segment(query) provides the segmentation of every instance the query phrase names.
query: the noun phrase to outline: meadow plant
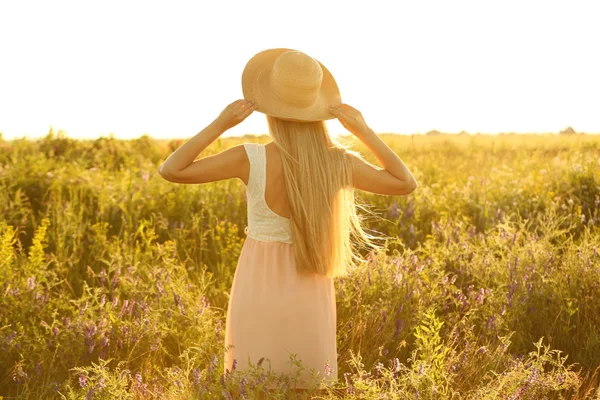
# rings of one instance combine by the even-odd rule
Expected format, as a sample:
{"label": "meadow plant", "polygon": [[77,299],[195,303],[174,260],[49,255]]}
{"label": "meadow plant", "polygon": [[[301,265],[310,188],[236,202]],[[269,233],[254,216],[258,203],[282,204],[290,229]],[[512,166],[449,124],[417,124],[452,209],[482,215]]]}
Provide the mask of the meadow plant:
{"label": "meadow plant", "polygon": [[[372,212],[363,216],[369,230],[388,236],[384,250],[364,255],[367,260],[348,276],[336,278],[339,379],[320,398],[393,399],[600,399],[600,140],[591,136],[384,136],[384,140],[410,165],[420,187],[410,196],[389,197],[357,192],[356,197]],[[289,358],[297,373],[274,374],[266,357],[251,365],[250,371],[223,371],[226,306],[237,260],[245,239],[246,205],[243,183],[234,180],[203,185],[174,185],[157,175],[158,166],[182,141],[156,141],[146,136],[127,142],[110,137],[87,141],[74,140],[53,131],[41,140],[0,140],[0,364],[0,396],[7,398],[107,399],[254,398],[295,398],[292,389],[302,374],[311,373],[315,379],[327,379],[332,365],[324,365],[321,371],[307,371],[293,353]],[[267,137],[222,138],[209,147],[207,155],[242,142],[267,142]],[[355,146],[374,164],[374,157],[358,141]]]}

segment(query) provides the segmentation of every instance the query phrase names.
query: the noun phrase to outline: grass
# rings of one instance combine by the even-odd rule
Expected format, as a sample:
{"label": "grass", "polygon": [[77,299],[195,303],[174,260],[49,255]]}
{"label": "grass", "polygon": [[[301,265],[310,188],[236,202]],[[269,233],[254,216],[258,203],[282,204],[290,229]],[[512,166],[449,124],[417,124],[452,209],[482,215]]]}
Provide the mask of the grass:
{"label": "grass", "polygon": [[[391,399],[600,399],[600,137],[588,135],[418,136],[381,135],[412,170],[421,187],[409,196],[389,197],[357,192],[356,197],[373,211],[364,215],[368,228],[389,237],[384,252],[369,254],[369,261],[345,278],[336,278],[339,383],[322,393],[320,398]],[[232,180],[203,185],[179,185],[166,182],[157,173],[158,166],[182,141],[155,141],[148,137],[127,141],[108,138],[81,142],[52,132],[41,140],[0,141],[0,298],[0,397],[22,399],[256,398],[267,385],[276,386],[268,398],[291,398],[295,376],[278,376],[268,369],[268,359],[248,371],[235,370],[223,375],[224,331],[228,293],[245,235],[246,209],[243,183]],[[242,142],[267,142],[267,136],[218,139],[207,151],[212,153]],[[354,144],[370,162],[377,163],[360,143]],[[289,360],[302,369],[301,360]]]}

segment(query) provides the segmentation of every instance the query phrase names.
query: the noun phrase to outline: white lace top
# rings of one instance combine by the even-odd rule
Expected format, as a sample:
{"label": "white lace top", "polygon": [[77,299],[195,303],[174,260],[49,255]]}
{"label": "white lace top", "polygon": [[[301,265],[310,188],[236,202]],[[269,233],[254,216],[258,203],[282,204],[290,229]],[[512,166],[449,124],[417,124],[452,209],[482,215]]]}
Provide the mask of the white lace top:
{"label": "white lace top", "polygon": [[281,216],[272,211],[268,206],[265,199],[266,179],[266,150],[264,144],[252,143],[245,143],[244,145],[250,164],[250,173],[247,188],[247,203],[248,201],[247,213],[248,225],[245,230],[246,234],[251,238],[262,241],[272,241],[288,243],[292,244],[291,220]]}

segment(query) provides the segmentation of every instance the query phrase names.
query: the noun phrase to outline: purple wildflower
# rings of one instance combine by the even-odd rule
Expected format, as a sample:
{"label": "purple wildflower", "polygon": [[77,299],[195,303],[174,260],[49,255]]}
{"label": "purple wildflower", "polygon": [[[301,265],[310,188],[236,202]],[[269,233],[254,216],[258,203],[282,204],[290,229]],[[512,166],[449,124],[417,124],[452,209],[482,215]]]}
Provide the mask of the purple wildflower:
{"label": "purple wildflower", "polygon": [[123,318],[122,317],[126,310],[129,302],[130,301],[126,299],[125,301],[124,299],[121,310],[119,314],[119,318]]}
{"label": "purple wildflower", "polygon": [[399,214],[398,209],[398,205],[397,201],[394,201],[394,202],[390,208],[389,212],[388,213],[390,219],[395,220],[398,218]]}
{"label": "purple wildflower", "polygon": [[381,375],[381,371],[384,366],[383,365],[381,362],[378,362],[375,368],[376,370],[376,378],[379,378]]}
{"label": "purple wildflower", "polygon": [[128,311],[127,311],[131,316],[133,312],[133,308],[135,304],[135,299],[131,299],[130,303],[129,304]]}
{"label": "purple wildflower", "polygon": [[34,276],[27,278],[27,284],[28,290],[32,290],[34,289],[36,284],[36,280],[35,276]]}
{"label": "purple wildflower", "polygon": [[344,373],[344,378],[346,383],[347,389],[347,393],[352,394],[354,394],[355,390],[354,389],[353,383],[350,377],[352,375],[348,372]]}
{"label": "purple wildflower", "polygon": [[79,378],[79,383],[81,387],[81,388],[85,388],[87,385],[87,376],[83,375],[80,375]]}
{"label": "purple wildflower", "polygon": [[197,386],[199,384],[200,376],[200,369],[198,368],[194,368],[192,372],[193,376],[193,381],[194,386]]}
{"label": "purple wildflower", "polygon": [[333,368],[330,366],[329,361],[328,359],[325,363],[324,368],[326,377],[327,376],[331,376],[331,375],[333,372]]}
{"label": "purple wildflower", "polygon": [[240,380],[240,388],[239,392],[243,399],[244,398],[245,398],[246,393],[245,388],[247,381],[245,377]]}
{"label": "purple wildflower", "polygon": [[411,199],[408,204],[408,206],[404,213],[404,216],[407,218],[411,218],[414,214],[415,209],[414,208],[414,198],[411,198]]}
{"label": "purple wildflower", "polygon": [[394,372],[399,372],[400,370],[400,363],[398,357],[394,358],[393,363]]}

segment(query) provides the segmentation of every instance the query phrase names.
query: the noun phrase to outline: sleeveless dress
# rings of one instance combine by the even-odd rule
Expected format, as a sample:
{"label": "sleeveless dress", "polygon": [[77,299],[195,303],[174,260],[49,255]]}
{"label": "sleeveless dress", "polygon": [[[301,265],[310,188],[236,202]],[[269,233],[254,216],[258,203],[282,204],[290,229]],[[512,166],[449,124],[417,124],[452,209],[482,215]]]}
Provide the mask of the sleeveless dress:
{"label": "sleeveless dress", "polygon": [[[291,363],[290,354],[294,353],[308,371],[314,369],[318,374],[317,379],[325,379],[328,384],[338,379],[336,334],[336,305],[333,279],[319,274],[297,275],[293,251],[291,221],[273,212],[268,206],[265,199],[266,175],[266,150],[264,144],[244,143],[250,166],[249,180],[246,188],[248,207],[247,213],[248,225],[245,230],[247,235],[239,257],[231,288],[228,304],[225,337],[225,345],[233,345],[225,355],[224,371],[231,370],[236,359],[236,370],[247,370],[249,360],[254,366],[263,357],[262,367],[277,373],[296,373],[297,367]],[[305,372],[299,376],[304,383],[297,383],[296,388],[308,387],[309,374]]]}

